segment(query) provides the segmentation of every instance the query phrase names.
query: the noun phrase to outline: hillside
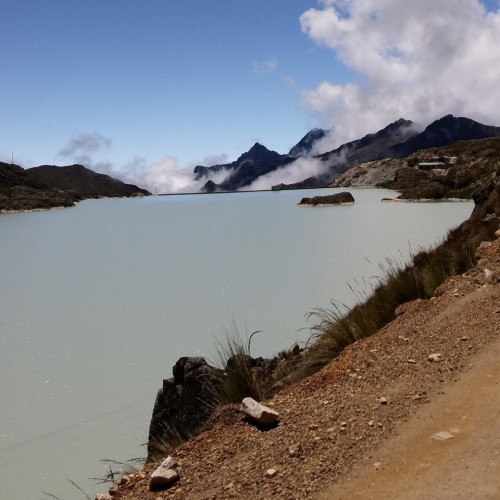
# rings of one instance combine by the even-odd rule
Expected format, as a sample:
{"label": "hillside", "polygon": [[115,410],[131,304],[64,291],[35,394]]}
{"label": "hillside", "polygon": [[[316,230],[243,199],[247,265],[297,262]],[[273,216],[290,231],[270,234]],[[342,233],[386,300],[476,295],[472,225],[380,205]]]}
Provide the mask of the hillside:
{"label": "hillside", "polygon": [[81,165],[75,164],[68,166],[64,166],[44,165],[28,169],[26,171],[32,178],[40,181],[51,187],[66,191],[74,191],[84,198],[113,197],[127,197],[141,195],[151,195],[148,191],[140,188],[136,185],[128,184],[104,174],[95,172]]}
{"label": "hillside", "polygon": [[[468,446],[460,446],[473,432],[468,422],[483,427],[484,436],[495,436],[497,419],[473,412],[469,400],[464,400],[454,387],[468,377],[479,385],[469,393],[479,396],[485,384],[481,377],[489,373],[468,371],[477,363],[485,363],[488,349],[500,350],[500,181],[488,174],[476,194],[476,206],[469,220],[450,233],[446,242],[433,252],[418,255],[405,276],[414,277],[422,268],[424,276],[437,262],[444,268],[459,257],[475,251],[475,262],[468,271],[455,274],[435,289],[432,296],[402,303],[392,312],[392,321],[368,338],[354,333],[355,341],[320,370],[274,395],[265,403],[279,413],[279,425],[265,429],[249,424],[234,405],[221,408],[206,430],[170,452],[177,463],[178,481],[168,490],[149,492],[149,477],[159,463],[146,464],[139,472],[124,475],[112,488],[113,498],[131,500],[167,498],[200,499],[239,498],[345,498],[330,495],[331,488],[360,473],[376,479],[371,470],[381,470],[388,481],[408,487],[415,479],[415,470],[422,475],[426,463],[433,459],[433,471],[446,471],[448,453],[441,451],[446,447],[456,450],[454,475],[459,483],[451,486],[439,472],[427,476],[432,483],[419,485],[432,493],[425,498],[445,498],[454,486],[460,498],[497,498],[500,494],[499,476],[492,473],[500,467],[499,450],[487,440]],[[411,442],[411,431],[418,426],[433,433],[424,437],[429,445],[400,450],[400,459],[395,464],[386,443]],[[443,390],[455,394],[449,405],[463,409],[459,419],[436,417],[435,426],[420,424],[429,408],[437,413],[448,402],[442,398]],[[497,396],[478,401],[477,412],[484,408],[500,416],[499,384],[496,380],[489,393]],[[376,499],[402,499],[408,497],[397,490],[368,497]],[[444,432],[447,440],[434,443],[433,434]],[[311,348],[313,353],[317,346],[331,340],[321,336]],[[480,479],[473,482],[468,476],[469,470],[478,471]],[[359,487],[371,493],[369,479]],[[401,463],[414,464],[415,469],[400,468]],[[439,265],[431,271],[438,275],[441,271]],[[373,296],[381,295],[378,288]]]}
{"label": "hillside", "polygon": [[41,209],[47,209],[57,207],[69,207],[82,198],[77,193],[69,193],[53,188],[29,175],[24,169],[17,165],[0,162],[0,212],[7,211],[19,211]]}
{"label": "hillside", "polygon": [[[252,497],[298,499],[324,494],[321,498],[356,498],[352,496],[330,496],[325,493],[329,488],[363,472],[376,481],[379,475],[371,469],[381,469],[388,481],[397,481],[396,472],[405,473],[400,464],[415,457],[416,448],[402,449],[397,464],[385,448],[387,442],[404,440],[426,412],[446,407],[442,392],[452,390],[489,349],[499,351],[500,329],[500,240],[481,247],[478,266],[465,275],[452,278],[439,288],[432,300],[411,302],[401,308],[396,319],[376,335],[352,345],[323,370],[275,396],[268,404],[281,415],[279,425],[265,432],[245,422],[233,409],[222,410],[211,429],[176,449],[172,455],[178,462],[179,481],[170,489],[161,493],[148,491],[149,475],[159,464],[149,464],[139,472],[126,476],[112,498],[132,500],[167,498],[199,499],[248,498]],[[438,446],[451,448],[467,437],[471,425],[495,436],[497,419],[472,411],[471,400],[461,402],[459,418],[441,421],[429,426],[419,452],[422,465],[433,457],[432,471],[447,466],[447,454],[436,456]],[[463,480],[454,486],[465,495],[452,498],[496,498],[500,493],[499,477],[488,473],[500,466],[498,455],[479,453],[490,444],[475,442],[475,456],[455,456],[454,476]],[[425,498],[444,498],[450,490],[447,482],[435,471],[433,484],[424,484],[434,495]],[[455,443],[434,443],[430,436],[444,431],[453,433]],[[498,418],[500,406],[498,379],[489,408]],[[372,499],[408,499],[397,491],[391,495],[371,495]],[[415,479],[415,473],[407,473],[400,482],[408,488]],[[473,471],[482,471],[481,480],[471,480],[469,469],[474,463]],[[429,354],[441,353],[440,362],[429,361]],[[265,477],[268,469],[276,469],[274,477]],[[364,492],[377,490],[367,483]],[[473,393],[484,387],[483,379],[479,379],[480,384]]]}
{"label": "hillside", "polygon": [[0,162],[0,212],[48,209],[59,207],[71,207],[77,202],[85,198],[142,196],[152,194],[134,185],[124,183],[107,175],[97,173],[80,165],[74,165],[65,167],[49,166],[45,165],[28,169],[24,169],[17,165]]}
{"label": "hillside", "polygon": [[[382,187],[391,189],[401,192],[399,199],[416,199],[471,198],[483,179],[500,176],[500,137],[468,141],[463,141],[447,146],[422,150],[418,151],[403,159],[388,159],[366,163],[353,167],[337,178],[331,187]],[[431,166],[434,161],[435,168],[425,169],[419,168],[419,164]]]}

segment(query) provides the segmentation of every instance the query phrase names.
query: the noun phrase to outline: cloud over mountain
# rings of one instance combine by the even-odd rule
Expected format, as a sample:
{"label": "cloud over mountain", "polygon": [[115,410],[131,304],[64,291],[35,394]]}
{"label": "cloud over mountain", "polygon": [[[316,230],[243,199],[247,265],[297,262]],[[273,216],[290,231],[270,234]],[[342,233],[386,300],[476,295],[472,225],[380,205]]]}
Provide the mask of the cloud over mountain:
{"label": "cloud over mountain", "polygon": [[500,11],[490,13],[476,0],[421,0],[417,2],[407,2],[400,0],[321,0],[318,8],[306,10],[300,18],[302,30],[318,45],[331,49],[339,60],[356,73],[358,78],[350,84],[322,81],[316,88],[302,91],[302,104],[314,114],[320,117],[325,126],[336,126],[334,140],[329,147],[341,144],[374,130],[402,115],[416,122],[427,123],[447,113],[471,117],[484,123],[493,123],[499,119],[498,103],[500,99],[500,68],[497,49],[500,45]]}

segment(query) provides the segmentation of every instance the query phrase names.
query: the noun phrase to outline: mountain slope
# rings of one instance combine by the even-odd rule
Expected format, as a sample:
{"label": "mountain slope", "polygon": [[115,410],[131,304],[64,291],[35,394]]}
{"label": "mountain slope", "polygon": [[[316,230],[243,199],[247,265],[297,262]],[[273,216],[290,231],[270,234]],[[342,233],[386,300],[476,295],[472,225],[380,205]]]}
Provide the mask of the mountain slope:
{"label": "mountain slope", "polygon": [[406,141],[392,147],[387,153],[387,157],[398,158],[405,157],[416,151],[429,148],[446,146],[460,141],[469,140],[481,139],[500,136],[500,127],[488,126],[464,117],[455,117],[450,114],[442,118],[433,122],[422,132]]}
{"label": "mountain slope", "polygon": [[130,197],[138,194],[147,195],[152,194],[147,191],[131,184],[126,184],[119,180],[104,174],[97,173],[81,165],[76,164],[68,166],[64,166],[44,165],[32,168],[27,170],[31,177],[52,187],[66,191],[73,191],[85,198],[110,197]]}
{"label": "mountain slope", "polygon": [[68,193],[58,189],[54,189],[39,180],[32,177],[28,172],[17,165],[0,162],[0,211],[20,211],[40,209],[47,209],[57,207],[67,207],[72,206],[82,198],[75,193]]}
{"label": "mountain slope", "polygon": [[[226,168],[230,173],[223,182],[217,184],[212,181],[208,181],[201,190],[205,192],[224,191],[235,191],[244,188],[248,186],[259,177],[287,164],[292,162],[295,159],[287,155],[282,155],[274,151],[269,150],[264,146],[256,142],[249,151],[243,154],[234,163],[224,166],[216,166],[217,169]],[[213,169],[215,167],[208,167]]]}

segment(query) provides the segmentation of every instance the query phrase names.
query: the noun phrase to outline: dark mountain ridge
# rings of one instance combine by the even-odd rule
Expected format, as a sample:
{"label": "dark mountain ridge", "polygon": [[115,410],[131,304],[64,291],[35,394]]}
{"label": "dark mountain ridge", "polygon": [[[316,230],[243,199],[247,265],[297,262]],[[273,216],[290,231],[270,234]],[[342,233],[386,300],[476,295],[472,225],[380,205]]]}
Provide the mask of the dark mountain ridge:
{"label": "dark mountain ridge", "polygon": [[95,172],[79,164],[75,164],[66,166],[42,165],[37,167],[31,168],[26,171],[31,177],[42,182],[51,187],[66,191],[74,191],[84,198],[113,197],[127,197],[139,195],[150,195],[149,191],[142,189],[135,185],[125,183],[108,175]]}
{"label": "dark mountain ridge", "polygon": [[82,199],[77,193],[71,193],[52,188],[43,182],[33,177],[26,171],[18,165],[0,162],[0,211],[22,211],[40,209],[47,209],[57,207],[66,207],[73,206],[75,202]]}
{"label": "dark mountain ridge", "polygon": [[20,211],[72,206],[77,202],[85,198],[108,197],[125,197],[150,194],[149,192],[134,185],[124,183],[107,175],[97,173],[90,170],[81,165],[74,165],[63,167],[45,165],[25,170],[17,165],[0,162],[0,211]]}
{"label": "dark mountain ridge", "polygon": [[[354,166],[361,163],[389,158],[403,158],[421,149],[446,146],[460,141],[480,139],[500,136],[500,127],[488,126],[467,118],[447,115],[430,124],[421,132],[417,131],[415,123],[401,118],[378,131],[344,144],[333,150],[319,155],[309,156],[316,142],[324,138],[328,132],[321,129],[313,129],[307,134],[285,155],[274,152],[257,143],[246,153],[242,154],[236,161],[229,164],[206,167],[199,166],[194,169],[197,181],[206,175],[208,181],[201,190],[205,192],[224,191],[235,191],[251,185],[259,177],[290,164],[298,158],[311,158],[321,161],[324,167],[323,172],[292,184],[280,184],[271,187],[275,190],[328,187],[337,176]],[[223,169],[227,170],[227,177],[217,185],[209,176]]]}
{"label": "dark mountain ridge", "polygon": [[424,131],[405,141],[390,148],[388,152],[388,157],[395,158],[403,158],[419,150],[445,146],[461,141],[481,139],[500,136],[500,127],[485,125],[465,117],[455,117],[450,114],[435,121],[426,127]]}
{"label": "dark mountain ridge", "polygon": [[294,159],[288,155],[282,155],[274,151],[269,150],[264,146],[256,142],[249,151],[243,154],[235,161],[230,164],[206,168],[211,169],[218,169],[213,171],[218,171],[222,168],[228,169],[228,175],[222,183],[217,184],[210,180],[200,189],[204,192],[225,191],[235,191],[249,186],[254,180],[263,175],[294,161]]}

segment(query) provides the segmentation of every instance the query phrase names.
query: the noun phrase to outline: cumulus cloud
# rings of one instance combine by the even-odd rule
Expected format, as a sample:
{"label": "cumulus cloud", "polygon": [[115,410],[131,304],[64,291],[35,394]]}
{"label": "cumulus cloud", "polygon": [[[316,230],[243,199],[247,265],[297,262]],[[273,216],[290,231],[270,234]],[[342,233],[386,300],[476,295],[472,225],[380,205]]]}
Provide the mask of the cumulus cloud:
{"label": "cumulus cloud", "polygon": [[[125,164],[118,165],[106,159],[96,159],[111,147],[111,140],[96,132],[83,133],[71,139],[68,144],[59,151],[59,155],[69,162],[79,163],[96,172],[106,174],[127,183],[135,184],[152,192],[161,194],[198,192],[203,185],[210,179],[219,184],[228,175],[226,170],[209,175],[198,181],[195,180],[193,170],[195,165],[181,166],[176,158],[171,156],[165,156],[158,161],[151,163],[139,156],[133,158]],[[228,159],[226,154],[207,156],[201,160],[200,164],[207,166],[227,163]]]}
{"label": "cumulus cloud", "polygon": [[320,0],[318,8],[306,10],[300,18],[302,30],[317,44],[331,49],[338,59],[357,74],[356,82],[344,84],[324,80],[314,89],[303,90],[301,103],[321,120],[324,126],[335,126],[333,147],[375,131],[401,117],[425,124],[448,113],[472,118],[485,123],[499,123],[500,68],[497,49],[500,45],[500,11],[489,13],[478,0],[421,0],[417,2],[407,2],[403,0]]}
{"label": "cumulus cloud", "polygon": [[276,57],[272,56],[265,61],[261,62],[252,62],[253,69],[256,75],[261,78],[276,71],[278,66],[278,61]]}

